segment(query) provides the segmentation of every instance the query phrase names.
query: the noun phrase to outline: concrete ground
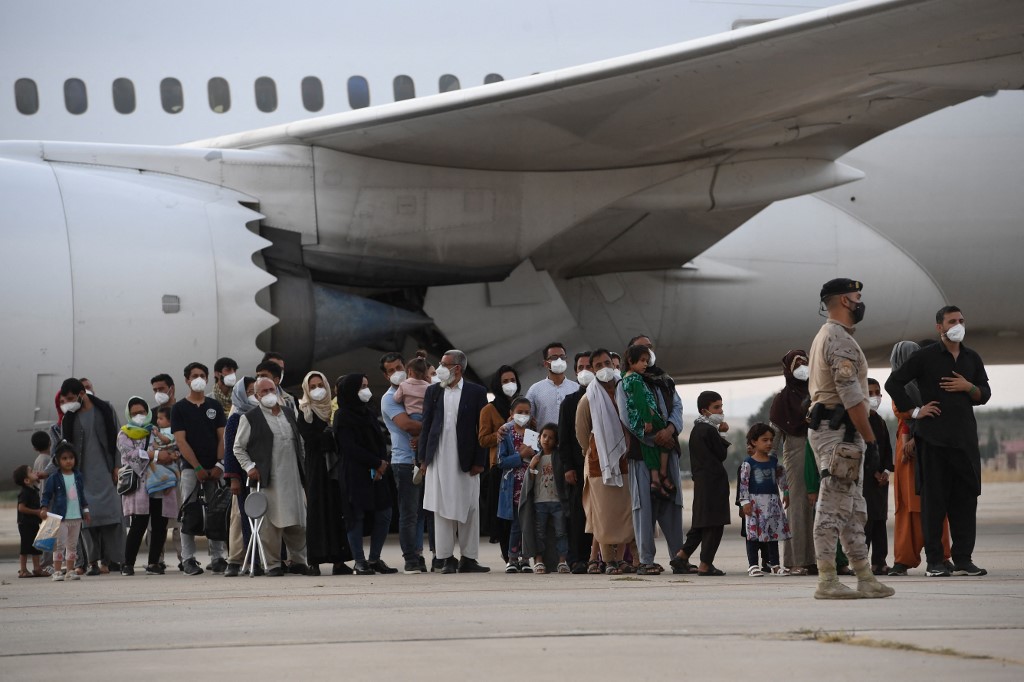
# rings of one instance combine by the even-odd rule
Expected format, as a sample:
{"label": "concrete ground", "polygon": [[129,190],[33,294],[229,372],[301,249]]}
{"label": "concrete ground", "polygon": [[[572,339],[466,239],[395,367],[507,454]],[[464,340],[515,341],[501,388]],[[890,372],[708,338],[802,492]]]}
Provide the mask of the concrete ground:
{"label": "concrete ground", "polygon": [[[974,561],[991,572],[984,578],[925,578],[920,568],[907,577],[886,579],[898,591],[892,599],[827,602],[813,600],[814,577],[746,577],[743,547],[736,525],[729,527],[716,564],[729,574],[721,579],[686,576],[625,577],[503,574],[496,545],[483,545],[481,560],[495,571],[484,575],[340,576],[226,579],[220,575],[103,576],[65,583],[16,578],[16,562],[0,561],[0,680],[67,677],[77,679],[162,679],[252,674],[297,679],[451,679],[641,679],[679,677],[695,679],[893,679],[1024,680],[1024,531],[1019,510],[1024,483],[987,483],[979,508],[979,538]],[[13,510],[3,510],[0,545],[13,531]],[[389,542],[383,558],[393,565],[401,566],[397,543]]]}

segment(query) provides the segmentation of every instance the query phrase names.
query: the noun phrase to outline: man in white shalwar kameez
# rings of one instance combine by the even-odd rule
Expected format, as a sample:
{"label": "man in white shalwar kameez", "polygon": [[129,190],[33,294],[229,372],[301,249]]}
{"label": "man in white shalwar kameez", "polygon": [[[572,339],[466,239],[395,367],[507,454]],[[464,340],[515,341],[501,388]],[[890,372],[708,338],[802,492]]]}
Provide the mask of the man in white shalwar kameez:
{"label": "man in white shalwar kameez", "polygon": [[251,483],[261,482],[261,491],[267,498],[267,511],[260,529],[260,536],[267,558],[267,576],[279,576],[285,574],[279,553],[283,538],[291,564],[289,572],[306,575],[306,507],[302,468],[303,450],[294,417],[290,409],[282,409],[274,382],[266,378],[258,378],[255,387],[255,395],[260,401],[260,407],[249,411],[240,419],[233,448],[233,452],[240,465],[247,473]]}
{"label": "man in white shalwar kameez", "polygon": [[[486,391],[482,386],[466,382],[463,376],[467,363],[465,354],[457,350],[445,352],[437,372],[442,381],[428,388],[424,400],[423,427],[419,439],[418,458],[425,470],[424,508],[434,512],[434,538],[437,558],[444,563],[441,573],[470,572],[485,572],[490,569],[478,564],[479,548],[479,506],[480,474],[483,470],[488,451],[479,444],[477,430],[480,412],[487,403]],[[461,559],[457,561],[454,556],[456,538],[459,545]]]}

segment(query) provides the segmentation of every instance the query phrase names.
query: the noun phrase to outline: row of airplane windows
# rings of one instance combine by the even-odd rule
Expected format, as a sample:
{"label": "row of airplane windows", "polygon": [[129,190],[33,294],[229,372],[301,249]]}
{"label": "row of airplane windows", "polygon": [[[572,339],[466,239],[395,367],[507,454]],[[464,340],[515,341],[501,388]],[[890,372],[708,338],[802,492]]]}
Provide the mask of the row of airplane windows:
{"label": "row of airplane windows", "polygon": [[[39,89],[34,79],[20,78],[14,84],[16,109],[23,115],[35,115],[40,109]],[[84,114],[88,108],[88,96],[86,84],[79,78],[69,78],[64,83],[63,91],[65,107],[69,113],[76,115]],[[136,90],[132,79],[118,78],[112,82],[111,91],[114,109],[120,114],[132,114],[136,108]],[[170,114],[180,113],[184,107],[184,92],[180,79],[169,77],[160,82],[160,97],[163,110]],[[260,112],[271,113],[278,108],[277,83],[270,77],[259,77],[253,82],[255,103]],[[227,79],[215,77],[207,81],[208,106],[214,113],[227,113],[231,107],[231,90]],[[324,107],[324,91],[322,81],[313,75],[301,80],[300,89],[303,106],[309,112],[318,112]],[[355,109],[370,106],[370,88],[367,79],[361,76],[351,76],[347,82],[347,95],[350,108]],[[393,78],[392,88],[394,101],[413,99],[416,95],[414,80],[405,74]],[[439,78],[438,89],[440,93],[461,89],[459,78],[450,74],[444,74]],[[504,81],[501,75],[493,73],[485,77],[484,84]]]}

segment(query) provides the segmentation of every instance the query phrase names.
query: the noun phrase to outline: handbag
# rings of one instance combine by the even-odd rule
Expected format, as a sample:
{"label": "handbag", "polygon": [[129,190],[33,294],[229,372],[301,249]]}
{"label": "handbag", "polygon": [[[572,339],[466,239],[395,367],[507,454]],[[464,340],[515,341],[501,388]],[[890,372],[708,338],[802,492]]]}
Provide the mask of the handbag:
{"label": "handbag", "polygon": [[155,464],[150,466],[150,472],[146,480],[146,487],[148,495],[152,495],[177,486],[177,477],[172,469],[165,465]]}
{"label": "handbag", "polygon": [[177,518],[181,525],[180,532],[188,535],[199,536],[205,535],[206,520],[206,507],[202,492],[202,484],[197,483],[193,491],[180,506]]}
{"label": "handbag", "polygon": [[220,484],[207,502],[205,521],[206,522],[205,535],[209,540],[220,541],[227,541],[229,536],[231,506],[233,501],[233,497],[228,486]]}
{"label": "handbag", "polygon": [[116,489],[118,494],[122,496],[129,495],[137,491],[139,487],[139,476],[131,467],[126,465],[120,469],[118,476]]}

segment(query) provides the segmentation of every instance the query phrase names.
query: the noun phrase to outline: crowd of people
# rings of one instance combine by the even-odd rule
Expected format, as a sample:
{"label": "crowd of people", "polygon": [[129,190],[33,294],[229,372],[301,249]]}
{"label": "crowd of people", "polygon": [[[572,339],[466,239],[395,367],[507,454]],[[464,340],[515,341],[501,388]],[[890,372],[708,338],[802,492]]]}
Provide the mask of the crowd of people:
{"label": "crowd of people", "polygon": [[[111,404],[96,395],[88,379],[66,379],[55,398],[59,421],[49,431],[32,435],[37,460],[16,470],[22,577],[49,575],[56,581],[111,572],[133,575],[144,538],[149,534],[145,573],[163,574],[172,548],[180,571],[191,577],[205,572],[196,554],[196,536],[179,525],[179,509],[190,500],[232,496],[228,540],[210,539],[206,570],[216,574],[317,574],[327,564],[333,574],[386,574],[398,572],[380,557],[395,511],[405,574],[489,572],[479,559],[481,535],[499,545],[506,573],[660,574],[726,575],[714,562],[726,527],[737,513],[746,542],[748,576],[819,574],[818,598],[890,595],[874,575],[906,575],[926,549],[927,576],[985,574],[971,562],[980,474],[972,408],[991,396],[980,357],[962,344],[964,319],[956,307],[944,307],[935,318],[940,340],[925,347],[903,340],[892,349],[892,375],[886,384],[899,422],[894,447],[879,409],[882,386],[866,376],[866,361],[850,335],[864,313],[860,282],[832,280],[821,291],[822,310],[830,316],[809,352],[793,349],[781,359],[786,387],[772,400],[769,423],[752,424],[732,495],[722,395],[708,390],[696,396],[697,418],[686,434],[674,380],[657,366],[653,339],[643,335],[631,339],[622,356],[603,347],[572,355],[575,380],[570,379],[567,347],[556,341],[542,349],[545,377],[525,390],[513,366],[500,366],[487,389],[466,379],[468,359],[460,350],[448,350],[433,367],[422,350],[408,360],[398,352],[384,353],[377,367],[390,386],[376,407],[366,374],[349,373],[332,384],[321,371],[306,374],[297,400],[282,388],[285,359],[268,352],[251,376],[240,376],[236,361],[222,357],[209,368],[193,361],[182,372],[184,396],[170,373],[151,378],[152,397],[131,396],[125,404],[123,425]],[[691,524],[684,536],[680,436],[687,436],[693,485]],[[62,518],[54,552],[43,555],[32,546],[37,529],[49,513]],[[896,487],[894,565],[888,567],[887,506],[890,475]],[[668,567],[655,562],[655,526],[667,544]],[[266,505],[252,525],[246,501],[257,491]],[[858,576],[858,591],[838,586],[834,576],[845,572]],[[254,527],[263,551],[249,551]]]}

